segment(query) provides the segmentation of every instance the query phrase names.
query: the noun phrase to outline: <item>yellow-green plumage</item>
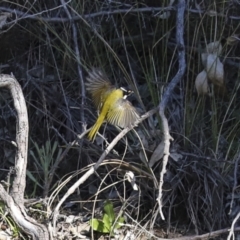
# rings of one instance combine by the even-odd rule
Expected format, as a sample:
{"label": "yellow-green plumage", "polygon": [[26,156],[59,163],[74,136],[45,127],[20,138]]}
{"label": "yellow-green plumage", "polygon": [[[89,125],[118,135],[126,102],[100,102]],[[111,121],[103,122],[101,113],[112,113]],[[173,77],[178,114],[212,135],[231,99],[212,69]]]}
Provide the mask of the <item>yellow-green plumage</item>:
{"label": "yellow-green plumage", "polygon": [[88,90],[92,96],[93,101],[95,105],[98,109],[100,113],[98,118],[96,122],[91,129],[88,135],[89,140],[94,140],[98,131],[102,124],[105,120],[112,124],[123,128],[129,126],[139,118],[139,116],[136,110],[129,101],[124,98],[124,94],[122,89],[118,89],[111,85],[110,81],[108,79],[101,71],[94,69],[89,73],[89,77],[87,78],[88,82],[86,85]]}

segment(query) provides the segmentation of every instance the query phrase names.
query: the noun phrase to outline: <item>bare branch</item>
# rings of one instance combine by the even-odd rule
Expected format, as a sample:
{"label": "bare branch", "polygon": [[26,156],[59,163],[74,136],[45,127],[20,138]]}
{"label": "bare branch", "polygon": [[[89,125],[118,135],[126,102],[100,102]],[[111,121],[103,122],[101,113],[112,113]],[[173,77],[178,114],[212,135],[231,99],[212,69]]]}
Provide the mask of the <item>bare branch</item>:
{"label": "bare branch", "polygon": [[14,77],[7,75],[0,75],[0,88],[3,87],[8,88],[10,91],[14,101],[14,106],[17,113],[18,119],[17,117],[16,134],[17,132],[16,138],[17,150],[15,158],[15,170],[16,172],[11,192],[12,197],[19,203],[23,203],[25,187],[26,181],[25,183],[26,171],[27,158],[28,140],[28,118],[26,105],[21,88],[21,87]]}
{"label": "bare branch", "polygon": [[[211,232],[200,235],[190,236],[175,238],[167,239],[170,240],[207,240],[211,238],[214,238],[220,235],[228,232],[230,230],[227,228],[223,229],[222,229],[215,231]],[[234,229],[236,230],[234,231],[239,231],[240,229],[240,227],[238,227]]]}
{"label": "bare branch", "polygon": [[0,196],[1,200],[5,203],[8,209],[10,214],[18,226],[25,232],[30,235],[31,235],[34,240],[42,239],[47,240],[49,239],[48,234],[48,232],[44,225],[39,224],[33,219],[27,216],[27,214],[25,211],[24,206],[16,203],[15,199],[7,193],[3,186],[0,183]]}
{"label": "bare branch", "polygon": [[240,211],[234,219],[232,223],[231,228],[229,232],[229,234],[227,240],[231,240],[231,236],[233,240],[235,239],[234,230],[236,231],[236,229],[234,229],[235,225],[237,221],[240,217]]}
{"label": "bare branch", "polygon": [[[42,17],[43,13],[50,12],[57,9],[61,8],[68,4],[70,2],[69,0],[66,4],[57,6],[57,7],[36,13],[30,14],[27,13],[16,9],[13,9],[5,7],[0,7],[1,11],[15,14],[15,15],[19,18],[13,21],[15,24],[15,22],[23,19],[29,19],[38,20],[46,22],[60,22],[60,23],[72,21],[78,21],[84,19],[90,19],[102,16],[106,16],[118,14],[137,13],[152,13],[154,17],[158,17],[156,16],[165,12],[172,11],[176,11],[176,8],[174,6],[162,7],[148,7],[136,8],[132,7],[107,11],[102,11],[76,16],[70,19],[67,17],[68,18],[62,17]],[[213,11],[212,11],[190,8],[186,10],[191,13],[201,15],[206,14],[210,16],[215,16],[238,21],[240,18],[239,16],[233,16]],[[11,22],[10,23],[6,23],[6,25],[11,24],[13,23]]]}
{"label": "bare branch", "polygon": [[27,216],[24,206],[24,195],[26,183],[26,169],[27,163],[28,141],[28,118],[26,104],[23,95],[21,87],[17,81],[13,76],[1,74],[0,77],[0,88],[4,87],[9,89],[13,98],[14,106],[16,110],[17,114],[16,135],[16,143],[17,149],[15,159],[15,174],[10,194],[9,194],[0,183],[0,197],[4,202],[12,216],[15,221],[21,229],[32,236],[35,240],[42,239],[49,239],[47,228],[43,225],[39,224],[33,219]]}
{"label": "bare branch", "polygon": [[[80,21],[78,20],[93,18],[101,16],[110,15],[121,14],[132,13],[137,12],[135,13],[142,12],[150,12],[155,13],[155,15],[159,14],[156,12],[162,12],[169,11],[174,9],[174,7],[155,7],[135,8],[119,9],[108,11],[101,11],[94,13],[86,14],[79,16],[72,17],[71,19],[62,17],[41,17],[41,16],[43,12],[41,12],[34,14],[28,14],[24,12],[14,9],[12,9],[4,7],[0,7],[0,10],[16,14],[20,19],[17,20],[26,19],[32,19],[39,20],[47,22],[59,22]],[[48,12],[49,12],[56,9],[55,8],[53,9],[49,9]],[[63,6],[58,6],[61,7]]]}
{"label": "bare branch", "polygon": [[169,150],[170,146],[170,140],[174,139],[170,136],[168,122],[164,112],[170,98],[174,89],[178,83],[179,83],[183,76],[186,68],[185,53],[185,49],[183,37],[184,31],[184,20],[185,4],[185,0],[179,0],[178,3],[176,23],[176,39],[178,51],[178,56],[179,68],[177,73],[170,83],[169,84],[165,92],[164,93],[162,100],[159,106],[159,113],[162,120],[162,124],[164,141],[165,144],[164,149],[164,153],[162,170],[160,174],[159,191],[159,195],[157,199],[159,205],[159,209],[161,217],[163,220],[165,219],[162,210],[162,195],[163,179],[164,175],[166,172],[166,168],[168,161],[169,156],[170,154]]}

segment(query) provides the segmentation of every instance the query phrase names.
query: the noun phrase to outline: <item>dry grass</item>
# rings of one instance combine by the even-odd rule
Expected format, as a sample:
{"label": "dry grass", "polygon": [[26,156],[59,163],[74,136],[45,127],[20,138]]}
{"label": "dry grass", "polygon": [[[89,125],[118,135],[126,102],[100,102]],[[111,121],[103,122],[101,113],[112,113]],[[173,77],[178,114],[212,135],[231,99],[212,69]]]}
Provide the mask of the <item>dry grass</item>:
{"label": "dry grass", "polygon": [[[164,213],[167,219],[167,226],[160,220],[155,200],[157,196],[156,187],[161,169],[161,161],[157,162],[151,170],[146,164],[161,140],[161,123],[159,117],[155,115],[147,120],[132,132],[115,147],[94,177],[90,178],[81,188],[78,197],[81,203],[79,211],[85,210],[85,201],[93,199],[97,208],[104,199],[111,199],[117,207],[127,212],[130,217],[127,221],[132,224],[138,223],[146,229],[154,229],[162,225],[169,234],[173,228],[186,227],[184,234],[193,228],[196,235],[228,227],[239,210],[237,193],[232,199],[232,189],[237,190],[238,175],[236,162],[239,154],[239,85],[239,40],[233,45],[227,44],[228,37],[239,34],[239,21],[233,18],[239,16],[240,8],[236,1],[214,1],[203,1],[198,5],[188,6],[185,17],[185,35],[187,71],[181,83],[172,94],[172,98],[167,109],[168,120],[174,140],[171,147],[172,156],[169,161],[164,187]],[[30,127],[30,150],[37,154],[35,143],[41,148],[49,141],[58,143],[58,148],[65,150],[69,142],[73,142],[84,129],[93,125],[97,115],[88,95],[82,96],[84,86],[81,81],[85,81],[88,69],[94,66],[104,69],[112,80],[120,86],[130,86],[136,94],[130,99],[142,114],[159,104],[165,87],[178,70],[175,40],[175,9],[171,10],[168,20],[159,17],[159,11],[140,11],[144,8],[168,6],[168,1],[161,1],[162,5],[154,6],[155,1],[136,2],[95,1],[87,1],[72,1],[69,6],[70,13],[78,19],[74,22],[78,36],[74,36],[73,23],[67,20],[66,11],[61,7],[47,12],[43,10],[59,6],[58,1],[27,2],[24,6],[22,1],[4,2],[3,6],[9,9],[17,9],[21,12],[26,12],[34,18],[25,18],[6,27],[0,35],[1,46],[0,55],[1,64],[10,64],[4,68],[0,68],[2,73],[13,72],[23,87],[28,107]],[[48,187],[48,192],[42,188],[43,179],[47,179],[45,170],[37,165],[30,154],[28,170],[34,175],[34,179],[27,178],[27,195],[33,197],[50,195],[67,176],[74,175],[60,187],[63,192],[77,179],[98,159],[107,144],[100,137],[93,144],[85,138],[79,142],[79,146],[72,147],[60,160]],[[194,85],[195,78],[202,69],[201,58],[201,51],[207,44],[220,39],[223,45],[223,50],[220,57],[224,64],[225,80],[228,91],[225,96],[218,95],[214,88],[211,97],[198,97]],[[1,168],[8,169],[12,164],[12,156],[14,152],[9,140],[15,138],[14,113],[7,93],[3,92],[0,99],[3,116],[0,120],[1,128],[1,145],[0,149],[2,160]],[[127,169],[134,172],[140,192],[135,192],[124,177]],[[100,131],[110,143],[119,130],[109,125]],[[51,206],[62,193],[57,191],[51,200]],[[38,20],[36,14],[41,12],[45,20]],[[74,37],[78,44],[79,58],[74,43]],[[125,10],[131,7],[140,9],[134,12]],[[56,151],[52,156],[56,159],[60,158]],[[53,170],[53,165],[49,165],[47,171]],[[55,21],[50,20],[56,16],[60,18]],[[93,205],[86,207],[92,212]],[[6,173],[1,173],[1,179],[5,177]],[[136,225],[136,233],[141,228]],[[82,78],[79,69],[84,73]],[[230,205],[232,210],[229,216]],[[8,20],[14,20],[15,16]]]}

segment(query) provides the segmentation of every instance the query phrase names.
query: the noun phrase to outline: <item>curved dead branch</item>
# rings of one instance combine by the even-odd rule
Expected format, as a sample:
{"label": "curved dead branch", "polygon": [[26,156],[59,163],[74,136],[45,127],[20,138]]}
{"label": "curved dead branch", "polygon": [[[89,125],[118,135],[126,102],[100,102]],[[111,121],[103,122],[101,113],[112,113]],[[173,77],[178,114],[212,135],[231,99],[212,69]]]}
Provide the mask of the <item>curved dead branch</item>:
{"label": "curved dead branch", "polygon": [[50,238],[46,227],[38,223],[33,219],[28,216],[25,210],[24,205],[24,195],[26,183],[26,169],[27,163],[28,141],[28,134],[29,130],[27,109],[25,101],[20,84],[17,81],[13,76],[9,75],[1,74],[0,77],[0,88],[8,88],[11,93],[13,100],[15,109],[17,113],[16,130],[16,147],[17,147],[15,159],[15,173],[12,186],[9,194],[5,189],[3,185],[0,184],[0,197],[4,202],[14,220],[21,229],[28,234],[31,235],[34,240],[42,239],[46,240]]}

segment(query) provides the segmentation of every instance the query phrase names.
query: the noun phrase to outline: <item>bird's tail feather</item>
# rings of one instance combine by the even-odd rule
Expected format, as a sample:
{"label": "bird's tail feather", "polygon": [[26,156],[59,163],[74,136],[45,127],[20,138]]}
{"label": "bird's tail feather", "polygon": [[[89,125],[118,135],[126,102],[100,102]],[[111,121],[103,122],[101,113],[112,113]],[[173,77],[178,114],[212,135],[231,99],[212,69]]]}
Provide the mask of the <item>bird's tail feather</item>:
{"label": "bird's tail feather", "polygon": [[104,120],[104,119],[105,118],[100,115],[97,120],[96,122],[91,129],[88,135],[88,139],[92,141],[94,141],[97,133],[102,124]]}

